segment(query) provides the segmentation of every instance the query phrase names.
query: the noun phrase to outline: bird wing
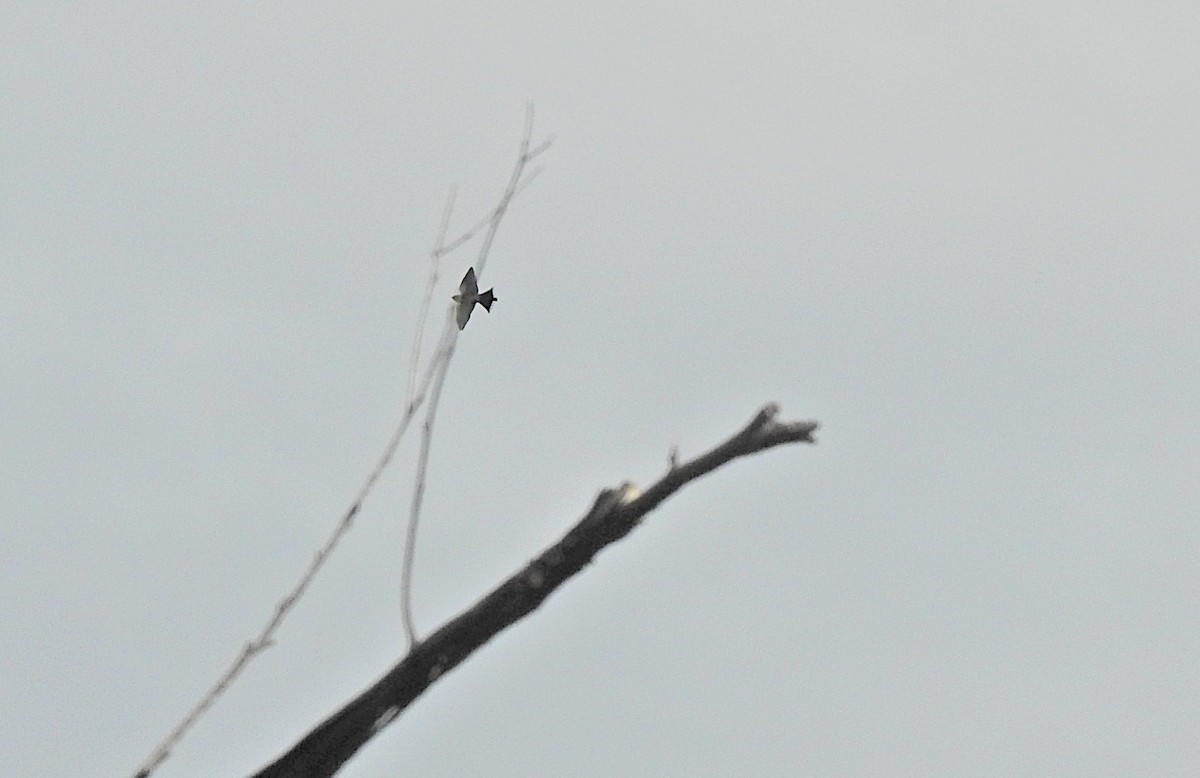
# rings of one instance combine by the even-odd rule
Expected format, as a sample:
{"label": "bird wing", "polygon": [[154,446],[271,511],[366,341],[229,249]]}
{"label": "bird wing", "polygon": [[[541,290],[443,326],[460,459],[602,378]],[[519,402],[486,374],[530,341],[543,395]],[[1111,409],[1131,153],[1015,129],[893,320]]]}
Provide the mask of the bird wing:
{"label": "bird wing", "polygon": [[460,294],[469,297],[475,297],[478,293],[478,287],[475,274],[473,267],[468,269],[460,285],[459,290]]}

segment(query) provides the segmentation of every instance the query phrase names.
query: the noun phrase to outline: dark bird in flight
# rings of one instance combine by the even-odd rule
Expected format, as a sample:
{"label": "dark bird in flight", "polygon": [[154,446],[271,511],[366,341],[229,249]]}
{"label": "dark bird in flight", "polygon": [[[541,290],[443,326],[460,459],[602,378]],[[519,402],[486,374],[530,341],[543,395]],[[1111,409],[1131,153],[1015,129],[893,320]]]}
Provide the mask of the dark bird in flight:
{"label": "dark bird in flight", "polygon": [[456,320],[459,329],[463,331],[477,302],[490,313],[491,306],[498,299],[493,295],[493,288],[479,294],[475,273],[473,267],[468,269],[459,287],[459,293],[451,298],[457,303],[456,310]]}

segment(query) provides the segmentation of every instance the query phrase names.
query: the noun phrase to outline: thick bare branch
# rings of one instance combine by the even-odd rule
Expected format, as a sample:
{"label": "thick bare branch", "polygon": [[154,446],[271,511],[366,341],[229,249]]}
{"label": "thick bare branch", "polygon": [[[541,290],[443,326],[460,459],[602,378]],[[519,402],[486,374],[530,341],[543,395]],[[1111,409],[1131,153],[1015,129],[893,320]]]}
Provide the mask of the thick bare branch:
{"label": "thick bare branch", "polygon": [[615,489],[603,489],[588,512],[561,539],[469,609],[450,621],[427,639],[413,646],[407,655],[373,685],[309,733],[284,755],[257,774],[257,778],[314,778],[333,775],[359,749],[443,675],[452,669],[494,636],[537,608],[552,592],[587,565],[601,549],[625,536],[652,510],[681,487],[732,460],[786,443],[814,441],[816,421],[778,422],[778,405],[766,405],[741,432],[694,460],[675,464],[661,479],[642,492],[627,483]]}

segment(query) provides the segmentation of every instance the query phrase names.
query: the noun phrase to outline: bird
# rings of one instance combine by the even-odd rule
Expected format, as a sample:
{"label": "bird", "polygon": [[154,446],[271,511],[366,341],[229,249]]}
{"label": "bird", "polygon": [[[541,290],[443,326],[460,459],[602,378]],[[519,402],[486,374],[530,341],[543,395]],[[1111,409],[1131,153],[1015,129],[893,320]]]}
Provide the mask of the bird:
{"label": "bird", "polygon": [[493,295],[493,288],[479,294],[477,280],[472,266],[466,273],[459,287],[459,293],[451,297],[456,303],[456,319],[459,330],[464,330],[476,303],[480,304],[486,310],[490,313],[491,306],[498,299]]}

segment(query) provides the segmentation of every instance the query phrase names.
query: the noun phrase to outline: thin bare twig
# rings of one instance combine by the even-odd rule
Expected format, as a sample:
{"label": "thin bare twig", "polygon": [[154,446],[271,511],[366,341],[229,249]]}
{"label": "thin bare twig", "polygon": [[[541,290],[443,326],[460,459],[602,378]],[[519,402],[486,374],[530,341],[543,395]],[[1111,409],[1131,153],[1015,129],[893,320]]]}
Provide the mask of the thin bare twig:
{"label": "thin bare twig", "polygon": [[446,329],[443,339],[443,346],[439,348],[434,362],[438,370],[431,395],[431,402],[426,411],[426,417],[423,427],[418,462],[402,560],[400,589],[402,624],[410,647],[417,641],[411,606],[412,578],[414,563],[417,531],[425,487],[429,456],[432,442],[433,424],[446,373],[456,346],[456,328],[452,323]]}
{"label": "thin bare twig", "polygon": [[[430,256],[431,270],[414,342],[404,410],[398,424],[379,459],[352,501],[293,588],[280,599],[271,616],[257,636],[246,644],[238,655],[197,703],[154,749],[136,773],[134,778],[146,778],[169,757],[172,750],[196,722],[219,698],[255,657],[272,645],[274,635],[350,528],[363,503],[391,462],[415,414],[424,402],[432,382],[437,378],[437,391],[439,395],[458,329],[448,320],[442,347],[437,350],[421,379],[417,381],[421,341],[433,288],[437,280],[438,260],[472,238],[485,226],[489,227],[487,242],[488,247],[500,219],[514,196],[533,180],[531,174],[517,186],[511,181],[499,205],[477,224],[448,244],[445,240],[454,200],[453,188],[447,200],[437,242]],[[529,134],[532,129],[532,104],[526,110],[525,134],[517,167],[521,170],[538,153],[545,150],[549,142],[541,143],[534,153],[529,153]],[[409,541],[406,546],[402,588],[404,592],[410,591],[411,562],[416,528],[416,509],[409,526]],[[408,597],[404,595],[405,628],[411,643],[414,639]],[[423,441],[423,455],[418,486],[422,495],[429,445]],[[426,436],[432,434],[432,414],[426,420]],[[414,505],[419,505],[419,497],[414,497]]]}
{"label": "thin bare twig", "polygon": [[[441,346],[435,356],[433,368],[436,373],[422,430],[422,439],[419,453],[401,568],[400,600],[403,627],[410,647],[416,644],[417,636],[412,614],[412,580],[417,532],[427,477],[434,425],[441,394],[452,357],[455,352],[459,332],[451,309],[446,321]],[[548,148],[550,141],[546,141],[531,150],[530,146],[534,123],[534,110],[531,102],[526,109],[524,130],[517,159],[507,186],[497,205],[490,213],[486,223],[487,227],[475,265],[476,276],[481,278],[491,247],[500,224],[511,202],[528,182],[523,176],[529,162]],[[478,231],[474,227],[468,234]]]}
{"label": "thin bare twig", "polygon": [[[477,234],[491,223],[497,209],[495,208],[455,239],[445,244],[439,251],[439,256],[449,254],[474,238]],[[520,194],[540,175],[542,168],[538,167],[531,170],[521,182],[514,192],[514,197]],[[537,150],[539,154],[548,147],[549,141],[539,145]]]}
{"label": "thin bare twig", "polygon": [[456,197],[456,187],[450,186],[436,243],[430,253],[430,266],[428,279],[417,321],[409,366],[409,382],[405,402],[410,404],[416,392],[416,386],[423,335],[427,325],[428,313],[439,274],[439,259],[447,253],[443,248]]}
{"label": "thin bare twig", "polygon": [[273,644],[273,636],[285,618],[296,604],[342,539],[349,531],[362,504],[392,460],[416,412],[423,402],[434,373],[433,364],[409,402],[398,425],[378,461],[347,510],[342,516],[325,542],[314,556],[308,567],[294,586],[278,603],[271,617],[256,637],[246,644],[239,655],[190,711],[153,751],[136,774],[136,778],[146,778],[169,756],[171,751],[193,725],[216,701],[254,658]]}

